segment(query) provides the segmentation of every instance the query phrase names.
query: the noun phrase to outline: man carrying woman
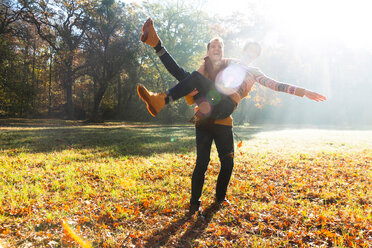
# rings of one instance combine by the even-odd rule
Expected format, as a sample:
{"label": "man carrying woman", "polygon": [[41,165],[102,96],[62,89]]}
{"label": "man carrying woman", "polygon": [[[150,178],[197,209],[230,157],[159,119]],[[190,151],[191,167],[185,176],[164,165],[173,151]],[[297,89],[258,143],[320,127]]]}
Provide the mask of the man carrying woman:
{"label": "man carrying woman", "polygon": [[[179,82],[176,86],[165,92],[156,93],[148,91],[143,85],[138,85],[137,90],[140,97],[146,104],[151,115],[156,116],[166,104],[184,97],[189,104],[197,104],[195,117],[197,154],[196,164],[192,176],[191,195],[189,212],[190,216],[197,212],[201,214],[199,208],[201,203],[200,199],[204,183],[205,175],[210,159],[211,146],[214,140],[221,164],[221,168],[217,180],[215,202],[219,205],[226,202],[226,194],[234,163],[234,150],[232,126],[233,120],[231,115],[242,99],[247,96],[254,83],[258,83],[273,90],[287,93],[317,101],[325,101],[325,97],[317,93],[295,86],[278,82],[266,76],[256,68],[249,67],[236,60],[224,58],[224,45],[221,38],[214,38],[207,44],[207,53],[203,63],[198,70],[190,73],[181,68],[162,45],[153,25],[153,21],[149,18],[143,25],[141,41],[153,47],[166,68]],[[246,64],[260,55],[260,49],[254,49],[252,54],[252,46],[247,46],[243,49],[246,53],[245,59]],[[231,75],[230,73],[243,75],[244,76]]]}

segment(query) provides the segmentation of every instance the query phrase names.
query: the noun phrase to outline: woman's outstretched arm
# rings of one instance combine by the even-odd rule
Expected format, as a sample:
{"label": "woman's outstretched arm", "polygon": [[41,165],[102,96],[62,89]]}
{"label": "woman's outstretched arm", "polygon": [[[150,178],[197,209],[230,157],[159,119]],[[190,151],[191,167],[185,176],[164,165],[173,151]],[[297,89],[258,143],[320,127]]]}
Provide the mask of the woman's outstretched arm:
{"label": "woman's outstretched arm", "polygon": [[254,72],[256,81],[260,84],[271,89],[275,91],[284,92],[290,94],[296,95],[301,97],[305,96],[310,99],[318,102],[326,100],[326,97],[318,93],[310,91],[306,89],[288,84],[282,83],[272,79],[268,77],[259,71],[258,70]]}

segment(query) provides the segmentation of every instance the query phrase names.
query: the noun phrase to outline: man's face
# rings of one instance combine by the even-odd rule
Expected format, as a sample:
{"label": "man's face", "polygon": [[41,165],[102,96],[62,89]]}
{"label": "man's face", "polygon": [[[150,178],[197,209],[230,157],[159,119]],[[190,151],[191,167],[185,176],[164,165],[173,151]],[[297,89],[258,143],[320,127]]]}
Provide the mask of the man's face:
{"label": "man's face", "polygon": [[216,62],[221,60],[223,56],[223,45],[217,40],[215,40],[210,43],[209,50],[207,51],[207,55],[209,56],[212,61],[212,62]]}

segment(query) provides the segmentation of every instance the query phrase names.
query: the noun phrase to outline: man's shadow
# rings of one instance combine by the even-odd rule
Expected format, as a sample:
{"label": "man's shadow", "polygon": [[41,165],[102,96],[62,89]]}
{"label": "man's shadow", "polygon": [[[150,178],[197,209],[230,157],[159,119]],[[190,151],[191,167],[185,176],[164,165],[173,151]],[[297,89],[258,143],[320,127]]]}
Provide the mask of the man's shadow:
{"label": "man's shadow", "polygon": [[161,247],[165,245],[173,235],[174,235],[183,227],[186,222],[193,222],[179,240],[177,240],[176,244],[172,244],[173,247],[192,247],[192,240],[196,239],[202,235],[205,230],[215,214],[222,207],[213,203],[203,212],[203,217],[196,217],[197,219],[187,217],[186,215],[178,220],[172,223],[166,227],[153,233],[151,236],[145,239],[145,247]]}

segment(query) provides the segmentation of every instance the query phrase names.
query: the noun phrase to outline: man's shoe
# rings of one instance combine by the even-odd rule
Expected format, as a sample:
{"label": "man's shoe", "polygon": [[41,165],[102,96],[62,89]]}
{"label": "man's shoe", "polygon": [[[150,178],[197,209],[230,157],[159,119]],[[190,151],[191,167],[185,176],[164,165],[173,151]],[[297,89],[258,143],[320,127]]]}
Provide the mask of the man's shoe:
{"label": "man's shoe", "polygon": [[155,117],[162,109],[165,105],[165,99],[167,96],[164,92],[158,93],[154,93],[149,91],[142,85],[137,85],[137,90],[138,94],[143,101],[147,104],[147,108],[151,115]]}
{"label": "man's shoe", "polygon": [[140,38],[142,42],[143,42],[154,47],[158,44],[159,40],[160,40],[153,25],[153,22],[151,18],[148,18],[146,22],[144,24],[142,30],[143,33]]}
{"label": "man's shoe", "polygon": [[225,198],[221,200],[217,199],[216,198],[215,205],[218,207],[222,207],[231,205],[231,203]]}
{"label": "man's shoe", "polygon": [[189,220],[190,219],[196,215],[197,213],[197,218],[202,219],[204,219],[204,217],[201,210],[199,206],[195,205],[191,205],[188,212],[187,212],[186,216]]}
{"label": "man's shoe", "polygon": [[197,218],[197,219],[202,220],[206,219],[205,218],[205,217],[202,212],[203,211],[199,210],[193,213],[189,211],[186,215],[187,220],[188,219],[192,219],[196,214]]}

